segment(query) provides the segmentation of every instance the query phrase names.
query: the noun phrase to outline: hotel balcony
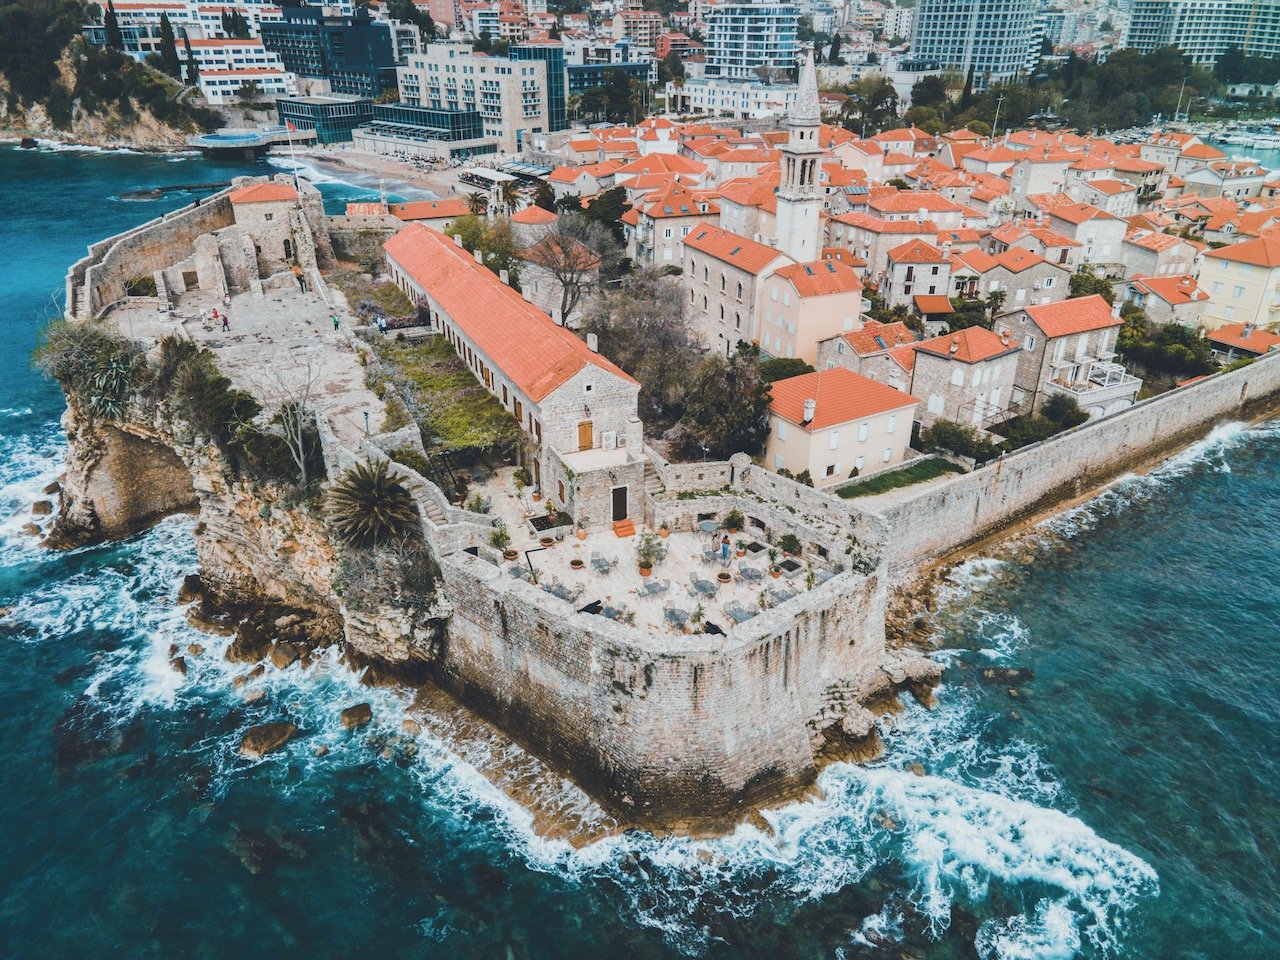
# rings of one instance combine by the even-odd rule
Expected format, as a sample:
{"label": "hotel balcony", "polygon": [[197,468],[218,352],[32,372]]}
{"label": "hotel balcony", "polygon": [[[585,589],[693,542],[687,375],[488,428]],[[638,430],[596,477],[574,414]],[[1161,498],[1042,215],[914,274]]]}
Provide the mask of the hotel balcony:
{"label": "hotel balcony", "polygon": [[1107,360],[1082,358],[1075,361],[1054,364],[1054,376],[1045,383],[1045,395],[1058,393],[1073,397],[1093,417],[1109,414],[1132,404],[1142,384],[1141,379],[1127,373],[1123,365]]}

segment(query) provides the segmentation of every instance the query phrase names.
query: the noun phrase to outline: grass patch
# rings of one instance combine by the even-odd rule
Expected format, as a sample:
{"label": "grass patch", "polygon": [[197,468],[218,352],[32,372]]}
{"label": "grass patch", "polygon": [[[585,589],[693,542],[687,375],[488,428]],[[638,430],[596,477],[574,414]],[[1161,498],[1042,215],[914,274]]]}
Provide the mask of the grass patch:
{"label": "grass patch", "polygon": [[376,340],[374,348],[388,376],[406,397],[430,447],[445,453],[513,452],[520,436],[519,426],[510,412],[473,377],[444,338],[438,336],[413,344],[389,340]]}
{"label": "grass patch", "polygon": [[339,269],[326,276],[327,282],[342,292],[350,307],[364,322],[374,323],[379,315],[386,318],[393,328],[417,321],[417,307],[401,289],[390,281],[373,282],[356,269]]}
{"label": "grass patch", "polygon": [[945,475],[966,472],[962,467],[941,458],[926,459],[901,469],[876,475],[842,486],[835,492],[842,498],[848,499],[880,494],[891,490],[932,480]]}

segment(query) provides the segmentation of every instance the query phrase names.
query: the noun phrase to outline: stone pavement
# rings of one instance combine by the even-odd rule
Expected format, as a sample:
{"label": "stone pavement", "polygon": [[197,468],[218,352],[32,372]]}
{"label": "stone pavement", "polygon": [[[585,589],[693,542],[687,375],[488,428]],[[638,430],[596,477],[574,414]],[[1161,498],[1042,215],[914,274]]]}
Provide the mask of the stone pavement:
{"label": "stone pavement", "polygon": [[[197,345],[213,350],[225,375],[270,407],[286,402],[311,381],[310,402],[320,415],[327,418],[339,439],[352,448],[365,432],[365,412],[372,433],[381,429],[385,407],[364,384],[364,369],[354,348],[353,323],[342,295],[328,290],[329,303],[311,287],[305,294],[292,286],[267,289],[262,299],[249,292],[233,297],[230,309],[230,331],[225,333],[210,317],[213,310],[224,313],[223,302],[213,294],[195,290],[180,295],[169,317],[164,317],[150,304],[116,309],[110,316],[124,335],[144,341],[155,341],[181,326]],[[339,330],[335,333],[330,316],[339,315]]]}

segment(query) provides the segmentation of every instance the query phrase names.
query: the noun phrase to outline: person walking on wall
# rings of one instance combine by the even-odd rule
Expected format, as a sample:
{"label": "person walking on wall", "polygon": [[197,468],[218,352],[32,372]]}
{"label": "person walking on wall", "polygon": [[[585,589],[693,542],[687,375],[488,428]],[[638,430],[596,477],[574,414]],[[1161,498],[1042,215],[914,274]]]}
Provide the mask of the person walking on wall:
{"label": "person walking on wall", "polygon": [[306,282],[302,269],[299,264],[294,264],[292,269],[299,285],[300,291],[305,293],[307,289]]}
{"label": "person walking on wall", "polygon": [[340,324],[340,320],[337,314],[332,314],[331,319],[335,333],[339,331]]}
{"label": "person walking on wall", "polygon": [[224,312],[221,316],[221,326],[222,332],[230,332],[229,320],[229,316]]}

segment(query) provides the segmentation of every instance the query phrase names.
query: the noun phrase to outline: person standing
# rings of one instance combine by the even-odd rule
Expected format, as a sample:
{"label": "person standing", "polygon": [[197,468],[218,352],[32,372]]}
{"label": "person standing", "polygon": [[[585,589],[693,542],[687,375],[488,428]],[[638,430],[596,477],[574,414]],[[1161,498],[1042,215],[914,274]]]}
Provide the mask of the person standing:
{"label": "person standing", "polygon": [[720,549],[722,562],[727,563],[730,555],[730,538],[726,535],[721,539]]}
{"label": "person standing", "polygon": [[339,331],[340,323],[340,319],[336,313],[331,315],[331,319],[335,333]]}
{"label": "person standing", "polygon": [[221,316],[221,326],[222,332],[230,332],[229,320],[229,316],[224,312]]}
{"label": "person standing", "polygon": [[305,293],[307,288],[306,285],[306,281],[302,269],[299,264],[294,264],[292,269],[299,285],[300,291]]}

